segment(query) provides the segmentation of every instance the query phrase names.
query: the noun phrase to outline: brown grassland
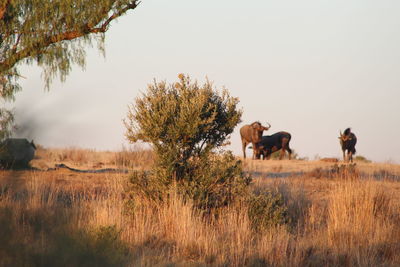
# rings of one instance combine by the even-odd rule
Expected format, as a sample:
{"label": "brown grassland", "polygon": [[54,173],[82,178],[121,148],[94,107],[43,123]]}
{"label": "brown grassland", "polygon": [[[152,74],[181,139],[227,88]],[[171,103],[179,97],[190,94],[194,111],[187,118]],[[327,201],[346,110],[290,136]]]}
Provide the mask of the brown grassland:
{"label": "brown grassland", "polygon": [[153,161],[152,152],[138,149],[115,152],[98,152],[75,148],[67,149],[40,149],[31,164],[38,170],[0,171],[0,266],[400,266],[400,165],[390,164],[357,162],[355,166],[319,161],[274,161],[244,161],[244,170],[253,176],[251,190],[264,190],[280,193],[283,197],[290,221],[283,225],[273,226],[256,232],[251,226],[246,203],[239,201],[219,211],[218,215],[211,218],[201,215],[190,202],[184,202],[178,195],[171,193],[170,201],[156,204],[141,198],[141,206],[128,207],[126,190],[129,173],[79,173],[64,169],[52,169],[55,163],[63,163],[73,168],[86,169],[117,168],[143,170],[149,169]]}

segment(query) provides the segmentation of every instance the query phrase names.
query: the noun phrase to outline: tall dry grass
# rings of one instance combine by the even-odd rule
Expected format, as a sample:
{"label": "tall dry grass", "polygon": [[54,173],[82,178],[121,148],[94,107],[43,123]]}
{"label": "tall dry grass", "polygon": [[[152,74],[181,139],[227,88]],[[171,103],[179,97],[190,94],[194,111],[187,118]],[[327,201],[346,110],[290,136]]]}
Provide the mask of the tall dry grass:
{"label": "tall dry grass", "polygon": [[351,262],[359,266],[376,265],[381,264],[384,259],[394,260],[399,263],[400,240],[399,213],[400,205],[393,203],[393,196],[384,190],[384,185],[373,181],[350,181],[336,185],[334,196],[333,194],[328,209],[327,234],[328,245],[338,254],[345,255],[355,255]]}
{"label": "tall dry grass", "polygon": [[[128,176],[120,174],[104,174],[88,178],[83,173],[80,180],[76,178],[70,183],[58,183],[61,174],[57,172],[30,172],[19,172],[21,183],[14,187],[12,179],[3,179],[0,185],[0,266],[69,266],[83,266],[88,263],[104,266],[217,266],[400,266],[400,215],[399,182],[394,180],[353,177],[341,175],[315,178],[311,176],[291,177],[284,179],[255,179],[251,190],[276,192],[282,195],[290,218],[289,224],[271,227],[262,231],[255,231],[249,219],[247,201],[238,202],[220,210],[217,216],[206,216],[194,208],[192,202],[183,200],[172,191],[168,201],[161,203],[143,199],[135,199],[135,205],[128,209],[125,191]],[[102,182],[92,186],[97,176]],[[11,176],[16,174],[6,173]]]}

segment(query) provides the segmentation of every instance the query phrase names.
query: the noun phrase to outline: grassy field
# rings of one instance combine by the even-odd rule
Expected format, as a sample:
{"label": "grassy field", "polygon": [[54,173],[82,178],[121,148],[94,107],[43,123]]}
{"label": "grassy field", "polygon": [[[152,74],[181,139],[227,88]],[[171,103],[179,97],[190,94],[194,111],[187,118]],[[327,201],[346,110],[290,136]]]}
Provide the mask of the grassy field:
{"label": "grassy field", "polygon": [[358,162],[354,165],[319,161],[244,161],[244,170],[254,178],[250,190],[280,193],[283,198],[289,220],[286,224],[273,226],[262,230],[254,230],[248,215],[249,206],[244,202],[238,202],[219,211],[218,216],[206,217],[194,209],[193,205],[172,192],[169,201],[162,204],[139,199],[140,205],[128,207],[127,183],[130,173],[79,173],[64,169],[52,169],[56,163],[63,163],[73,168],[84,169],[111,168],[145,170],[149,168],[154,160],[151,152],[144,150],[113,152],[100,152],[77,149],[46,149],[40,148],[32,165],[38,170],[0,171],[0,266],[7,266],[400,266],[400,165]]}

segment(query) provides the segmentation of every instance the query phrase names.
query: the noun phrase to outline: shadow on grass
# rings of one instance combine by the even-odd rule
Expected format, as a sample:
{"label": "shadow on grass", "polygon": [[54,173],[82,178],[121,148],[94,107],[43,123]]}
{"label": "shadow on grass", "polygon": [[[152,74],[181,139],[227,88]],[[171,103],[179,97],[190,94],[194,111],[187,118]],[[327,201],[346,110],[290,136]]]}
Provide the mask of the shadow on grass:
{"label": "shadow on grass", "polygon": [[24,216],[16,216],[15,212],[10,208],[0,208],[0,266],[126,266],[130,260],[130,253],[129,248],[120,238],[120,233],[115,226],[101,227],[97,229],[85,230],[77,230],[58,212],[47,212],[43,210],[31,211],[27,210],[23,212]]}

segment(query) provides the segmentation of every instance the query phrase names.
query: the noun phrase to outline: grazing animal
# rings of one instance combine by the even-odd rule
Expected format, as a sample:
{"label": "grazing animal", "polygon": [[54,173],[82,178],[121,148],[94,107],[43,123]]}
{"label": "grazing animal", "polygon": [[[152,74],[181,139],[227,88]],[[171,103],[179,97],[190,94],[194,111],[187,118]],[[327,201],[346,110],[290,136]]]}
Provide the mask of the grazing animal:
{"label": "grazing animal", "polygon": [[261,141],[262,134],[264,130],[266,131],[272,126],[268,123],[269,127],[261,126],[263,125],[259,122],[253,122],[252,124],[241,127],[240,132],[242,144],[243,154],[244,158],[246,158],[246,154],[245,152],[246,146],[250,143],[252,143],[253,147],[253,159],[255,158],[256,144],[260,141]]}
{"label": "grazing animal", "polygon": [[258,143],[256,151],[256,158],[259,160],[262,154],[264,160],[266,159],[270,159],[271,154],[274,152],[281,150],[279,159],[282,160],[286,151],[288,152],[289,156],[289,161],[291,158],[292,150],[290,149],[289,144],[289,143],[291,139],[291,134],[287,132],[281,131],[269,136],[262,136],[262,140]]}
{"label": "grazing animal", "polygon": [[25,168],[29,167],[29,163],[34,157],[36,147],[32,140],[30,143],[27,139],[19,138],[8,138],[0,143],[0,166],[4,168]]}
{"label": "grazing animal", "polygon": [[[351,128],[347,128],[342,135],[341,130],[340,132],[340,136],[338,137],[340,141],[340,143],[343,153],[343,161],[347,162],[348,161],[353,162],[353,156],[356,152],[355,146],[357,142],[357,138],[354,133],[351,132]],[[346,149],[347,151],[347,160],[346,157]]]}

